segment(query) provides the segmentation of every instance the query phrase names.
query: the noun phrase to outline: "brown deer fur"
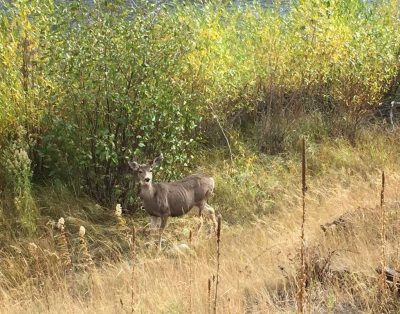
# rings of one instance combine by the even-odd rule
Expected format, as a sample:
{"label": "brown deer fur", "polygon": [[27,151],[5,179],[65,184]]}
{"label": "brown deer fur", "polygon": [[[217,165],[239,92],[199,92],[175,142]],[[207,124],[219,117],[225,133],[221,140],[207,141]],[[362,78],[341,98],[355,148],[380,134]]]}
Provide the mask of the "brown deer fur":
{"label": "brown deer fur", "polygon": [[215,183],[212,177],[202,174],[191,175],[180,180],[172,182],[152,183],[152,169],[162,161],[162,154],[151,162],[147,164],[139,164],[135,161],[129,162],[129,166],[137,176],[140,184],[140,196],[143,202],[144,209],[151,216],[153,225],[160,217],[161,219],[159,242],[161,246],[161,236],[169,217],[178,217],[183,215],[190,211],[193,207],[199,208],[199,216],[204,212],[212,221],[214,228],[216,227],[216,221],[214,209],[206,203],[208,198],[212,195]]}

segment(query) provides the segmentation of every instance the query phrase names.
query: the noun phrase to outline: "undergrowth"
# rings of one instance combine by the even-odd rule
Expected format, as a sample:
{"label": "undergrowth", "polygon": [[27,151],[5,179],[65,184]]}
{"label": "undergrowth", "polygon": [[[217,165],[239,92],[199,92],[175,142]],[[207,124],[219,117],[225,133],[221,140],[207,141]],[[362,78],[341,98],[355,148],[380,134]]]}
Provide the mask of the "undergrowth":
{"label": "undergrowth", "polygon": [[[91,200],[78,197],[61,185],[34,189],[35,199],[40,209],[38,238],[13,240],[4,238],[1,258],[0,297],[4,306],[1,311],[18,312],[29,307],[34,311],[91,311],[102,312],[117,311],[129,308],[132,288],[135,296],[134,309],[155,312],[185,312],[189,305],[184,302],[189,299],[194,313],[206,313],[208,295],[207,284],[215,270],[215,244],[204,232],[196,233],[198,221],[195,213],[186,218],[172,219],[166,231],[163,252],[157,254],[145,216],[137,212],[133,217],[123,211],[123,224],[115,215],[115,208],[102,207]],[[309,146],[307,150],[310,173],[307,201],[308,214],[305,229],[307,237],[305,258],[307,306],[311,311],[350,311],[373,312],[382,307],[387,313],[399,308],[396,295],[388,292],[383,306],[379,293],[376,269],[380,262],[380,225],[375,223],[379,213],[380,168],[384,167],[387,178],[385,198],[387,202],[386,250],[388,266],[394,267],[397,261],[396,252],[398,196],[396,187],[399,182],[398,155],[396,135],[364,132],[363,136],[369,144],[354,147],[345,141],[326,142]],[[213,174],[216,179],[216,193],[211,203],[223,217],[223,229],[220,252],[220,293],[218,305],[219,312],[284,312],[295,308],[299,240],[298,234],[301,211],[300,172],[300,156],[257,156],[244,149],[243,155],[235,157],[234,163],[221,159],[219,152],[196,157],[204,163],[197,169]],[[72,271],[65,271],[56,239],[58,231],[55,226],[60,217],[64,217],[67,246],[73,266]],[[131,259],[132,226],[136,228],[135,257]],[[88,260],[88,253],[96,268],[82,268],[82,261]],[[188,251],[179,251],[183,244],[189,242],[190,233],[194,234]],[[86,229],[85,241],[80,240],[81,225]],[[193,294],[187,298],[187,288],[189,283]],[[130,273],[133,263],[135,268],[132,282]],[[56,300],[62,297],[65,301],[61,304]]]}
{"label": "undergrowth", "polygon": [[[397,1],[297,1],[286,13],[254,3],[199,2],[159,3],[141,1],[135,6],[126,6],[126,1],[9,1],[0,2],[0,312],[140,312],[163,313],[206,313],[212,304],[221,313],[295,312],[299,258],[302,259],[306,306],[312,312],[395,312],[400,310],[398,294],[392,283],[378,283],[376,269],[379,264],[396,269],[399,263],[398,224],[400,169],[399,132],[393,124],[391,130],[376,117],[376,109],[399,91],[399,10]],[[156,252],[145,212],[141,211],[133,177],[127,170],[127,160],[134,158],[152,158],[161,151],[167,159],[155,175],[155,181],[169,180],[196,171],[213,175],[217,186],[211,204],[222,217],[222,233],[216,242],[207,229],[196,231],[199,221],[194,213],[179,219],[172,219],[165,234],[164,251]],[[307,217],[303,231],[307,240],[300,255],[299,231],[301,214],[301,137],[307,141]],[[381,170],[386,174],[385,207],[378,208]]]}
{"label": "undergrowth", "polygon": [[[111,206],[118,202],[133,211],[140,207],[129,177],[126,173],[128,158],[153,158],[156,153],[164,152],[165,160],[160,176],[164,179],[173,179],[195,167],[194,158],[204,147],[224,147],[227,141],[234,143],[237,133],[259,152],[270,154],[283,154],[295,146],[300,135],[307,134],[312,142],[320,142],[327,138],[345,138],[357,146],[360,127],[375,111],[381,102],[394,95],[398,86],[399,58],[399,33],[398,7],[395,1],[329,1],[319,0],[294,2],[284,14],[277,5],[267,8],[258,3],[196,2],[155,3],[151,1],[139,1],[134,5],[121,1],[25,1],[1,1],[0,21],[0,149],[12,152],[20,129],[25,134],[23,138],[31,174],[18,173],[21,179],[40,184],[59,180],[80,195],[87,194],[103,205]],[[35,211],[18,210],[12,203],[16,193],[4,193],[6,210],[20,217],[18,229],[23,233],[35,231]],[[2,162],[0,188],[10,184],[8,164]],[[25,183],[24,201],[29,200],[29,188]]]}

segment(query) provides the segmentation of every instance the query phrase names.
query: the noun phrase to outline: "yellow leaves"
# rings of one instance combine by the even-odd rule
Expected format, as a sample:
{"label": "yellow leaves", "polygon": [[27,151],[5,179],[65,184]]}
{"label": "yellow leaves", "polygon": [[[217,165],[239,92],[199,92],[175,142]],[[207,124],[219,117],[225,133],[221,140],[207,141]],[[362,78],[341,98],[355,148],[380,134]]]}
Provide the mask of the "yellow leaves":
{"label": "yellow leaves", "polygon": [[319,37],[318,43],[316,46],[317,55],[328,57],[330,59],[330,63],[336,64],[343,60],[347,58],[346,46],[351,40],[352,35],[350,29],[348,25],[330,25]]}
{"label": "yellow leaves", "polygon": [[36,56],[39,40],[37,36],[39,27],[32,24],[34,20],[32,17],[33,7],[27,2],[22,1],[15,4],[14,10],[12,15],[8,16],[7,22],[0,23],[0,114],[2,126],[0,130],[0,137],[6,129],[11,130],[19,123],[24,123],[33,124],[37,123],[42,112],[42,107],[44,102],[40,100],[39,93],[35,86],[45,84],[46,79],[34,71],[33,64],[37,64]]}
{"label": "yellow leaves", "polygon": [[214,41],[221,38],[221,35],[219,31],[214,28],[203,28],[199,33],[199,40],[212,41]]}
{"label": "yellow leaves", "polygon": [[[161,13],[150,33],[162,57],[168,43],[184,48],[177,58],[179,70],[171,74],[172,82],[204,96],[205,101],[220,105],[221,110],[228,114],[239,106],[247,106],[250,110],[259,97],[259,88],[264,87],[284,93],[300,92],[305,88],[323,89],[333,101],[342,104],[362,103],[368,94],[371,99],[377,99],[394,73],[398,61],[394,54],[399,41],[398,23],[389,11],[381,10],[385,15],[384,19],[370,18],[359,14],[358,1],[331,1],[300,1],[286,16],[257,7],[239,8],[205,4],[201,9],[184,5],[175,9],[172,19],[166,10]],[[13,105],[23,104],[33,112],[39,101],[33,101],[38,95],[33,92],[27,96],[22,89],[20,68],[22,62],[21,43],[27,38],[26,50],[33,51],[38,47],[38,30],[30,16],[32,8],[23,1],[19,5],[17,14],[7,23],[3,23],[0,32],[0,95]],[[68,91],[61,84],[55,86],[44,77],[37,75],[35,83],[42,87],[42,98],[48,89],[58,90],[58,100],[63,98]],[[123,37],[111,36],[112,47],[124,46]],[[69,86],[72,90],[85,83],[77,81]],[[355,92],[364,95],[357,98],[352,97]],[[181,29],[189,36],[182,39]],[[70,54],[65,54],[65,59],[73,59]],[[42,28],[50,31],[49,25]]]}

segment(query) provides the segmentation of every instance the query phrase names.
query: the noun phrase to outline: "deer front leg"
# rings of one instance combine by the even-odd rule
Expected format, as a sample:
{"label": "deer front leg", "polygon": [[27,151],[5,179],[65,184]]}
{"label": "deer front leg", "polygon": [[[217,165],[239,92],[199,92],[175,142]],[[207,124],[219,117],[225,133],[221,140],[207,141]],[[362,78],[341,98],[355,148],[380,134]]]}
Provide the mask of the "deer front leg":
{"label": "deer front leg", "polygon": [[159,217],[154,216],[150,216],[150,235],[151,241],[154,241],[156,245],[156,243],[157,243],[155,239],[157,231],[159,230],[161,223],[161,218]]}
{"label": "deer front leg", "polygon": [[161,245],[162,235],[167,223],[168,217],[169,216],[162,216],[161,219],[161,224],[159,230],[159,248],[160,252],[162,248]]}

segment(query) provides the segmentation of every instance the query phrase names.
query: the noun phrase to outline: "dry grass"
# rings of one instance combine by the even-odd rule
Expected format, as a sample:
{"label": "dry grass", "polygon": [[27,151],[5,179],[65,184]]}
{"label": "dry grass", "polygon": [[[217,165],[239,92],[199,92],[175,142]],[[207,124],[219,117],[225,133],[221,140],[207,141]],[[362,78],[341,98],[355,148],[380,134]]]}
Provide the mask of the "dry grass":
{"label": "dry grass", "polygon": [[[88,200],[77,199],[54,189],[54,194],[48,193],[38,202],[43,207],[42,216],[65,217],[65,231],[74,272],[65,272],[53,237],[58,233],[46,224],[48,218],[42,218],[40,238],[6,242],[0,249],[0,313],[57,313],[212,313],[216,287],[217,241],[205,231],[196,234],[198,222],[195,216],[171,220],[164,235],[166,242],[162,253],[149,244],[150,236],[143,219],[125,217],[124,224],[114,217],[114,209],[102,209]],[[307,295],[307,310],[316,313],[360,313],[395,312],[400,310],[400,303],[396,293],[387,288],[385,299],[380,298],[379,274],[374,270],[382,264],[382,212],[380,205],[381,181],[379,167],[386,164],[384,246],[385,265],[395,268],[399,264],[398,251],[400,196],[398,190],[400,183],[397,146],[380,145],[378,141],[370,141],[370,147],[360,146],[349,153],[349,147],[331,143],[316,150],[311,144],[308,148],[308,164],[310,175],[307,180],[307,218],[304,228],[306,235],[304,254],[305,287]],[[248,158],[230,169],[228,165],[213,163],[208,168],[217,178],[217,191],[212,203],[223,216],[223,235],[221,239],[218,277],[218,313],[292,313],[296,311],[297,276],[301,258],[302,186],[299,160],[292,159],[284,162],[278,158],[272,160]],[[81,225],[86,228],[87,249],[97,267],[85,270],[76,267],[79,262],[79,241],[78,230]],[[178,252],[173,248],[180,243],[189,243],[190,251]],[[137,230],[132,236],[132,227]],[[336,150],[334,155],[328,148]]]}
{"label": "dry grass", "polygon": [[[148,248],[138,239],[138,253],[133,283],[131,275],[132,263],[120,256],[121,262],[104,264],[90,273],[92,283],[89,287],[85,284],[87,273],[76,273],[70,277],[61,276],[57,271],[42,270],[40,286],[30,279],[38,277],[38,270],[32,266],[33,273],[16,273],[19,279],[5,287],[3,272],[12,270],[4,268],[6,260],[11,269],[16,267],[18,256],[3,255],[1,280],[3,284],[0,294],[0,308],[2,313],[75,312],[96,313],[131,312],[131,286],[135,292],[135,313],[187,313],[187,291],[192,283],[192,313],[208,313],[208,280],[215,271],[216,241],[201,235],[193,238],[192,252],[195,256],[190,263],[190,255],[170,256]],[[308,236],[306,256],[308,277],[307,288],[309,307],[312,312],[334,311],[339,312],[374,312],[378,305],[376,296],[378,291],[375,269],[379,265],[381,257],[379,215],[379,176],[372,175],[366,182],[363,177],[353,176],[349,185],[345,187],[339,182],[327,191],[323,177],[308,182],[310,188],[306,228]],[[244,226],[224,227],[224,235],[221,242],[220,273],[218,313],[255,313],[294,312],[296,292],[295,278],[300,244],[299,227],[301,220],[301,189],[295,189],[280,202],[281,211]],[[387,219],[386,255],[394,261],[397,246],[398,222],[395,213],[399,208],[397,187],[400,183],[400,173],[393,173],[388,177],[385,192]],[[346,228],[323,232],[319,226],[347,212]],[[167,229],[170,233],[180,231],[188,224],[194,228],[197,223],[191,218],[172,221]],[[389,312],[398,305],[396,298],[391,298],[396,301],[385,305]],[[41,265],[56,268],[57,261],[47,261]],[[18,249],[25,250],[22,243]],[[42,279],[47,271],[48,277]],[[176,237],[168,237],[169,241]],[[41,258],[40,254],[34,261]],[[88,296],[87,289],[91,290]]]}

